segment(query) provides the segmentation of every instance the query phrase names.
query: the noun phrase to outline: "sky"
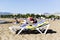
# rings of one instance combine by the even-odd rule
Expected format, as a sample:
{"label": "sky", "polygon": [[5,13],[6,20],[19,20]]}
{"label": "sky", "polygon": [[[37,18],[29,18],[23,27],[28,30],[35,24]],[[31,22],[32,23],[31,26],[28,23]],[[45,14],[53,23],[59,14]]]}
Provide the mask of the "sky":
{"label": "sky", "polygon": [[18,13],[51,13],[60,12],[60,0],[0,0],[0,12],[5,12]]}

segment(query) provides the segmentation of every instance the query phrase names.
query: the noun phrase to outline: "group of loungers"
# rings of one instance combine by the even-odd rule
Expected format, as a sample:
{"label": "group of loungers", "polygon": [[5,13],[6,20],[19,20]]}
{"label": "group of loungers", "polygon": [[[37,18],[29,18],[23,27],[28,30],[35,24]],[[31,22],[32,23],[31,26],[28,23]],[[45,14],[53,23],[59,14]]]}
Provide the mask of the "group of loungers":
{"label": "group of loungers", "polygon": [[29,24],[25,23],[19,26],[12,26],[8,28],[12,31],[11,32],[15,33],[18,29],[19,30],[18,34],[19,34],[24,30],[29,30],[27,29],[32,30],[36,30],[42,34],[43,32],[40,30],[45,30],[44,33],[45,35],[48,29],[50,24],[49,23],[49,22],[41,20],[41,21],[38,22],[33,24]]}

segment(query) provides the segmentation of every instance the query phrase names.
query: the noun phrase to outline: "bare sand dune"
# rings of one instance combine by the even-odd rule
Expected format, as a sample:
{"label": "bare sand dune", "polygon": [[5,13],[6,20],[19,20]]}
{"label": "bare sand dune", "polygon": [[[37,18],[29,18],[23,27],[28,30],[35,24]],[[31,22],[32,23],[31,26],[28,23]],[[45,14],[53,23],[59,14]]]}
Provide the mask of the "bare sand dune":
{"label": "bare sand dune", "polygon": [[12,23],[4,24],[0,24],[0,40],[60,40],[60,20],[56,20],[54,21],[50,20],[49,23],[50,21],[50,28],[49,26],[50,31],[49,29],[50,33],[49,31],[46,35],[42,34],[37,33],[39,34],[21,34],[19,35],[11,33],[9,29],[8,28],[13,25]]}

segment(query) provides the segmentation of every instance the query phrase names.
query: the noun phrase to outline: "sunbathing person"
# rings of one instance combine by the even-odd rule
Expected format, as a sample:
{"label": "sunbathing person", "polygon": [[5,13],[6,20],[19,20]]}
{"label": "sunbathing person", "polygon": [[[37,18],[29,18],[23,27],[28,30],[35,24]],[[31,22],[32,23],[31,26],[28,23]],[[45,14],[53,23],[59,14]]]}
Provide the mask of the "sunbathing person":
{"label": "sunbathing person", "polygon": [[28,19],[28,23],[37,23],[37,20],[32,17],[28,17],[27,21]]}

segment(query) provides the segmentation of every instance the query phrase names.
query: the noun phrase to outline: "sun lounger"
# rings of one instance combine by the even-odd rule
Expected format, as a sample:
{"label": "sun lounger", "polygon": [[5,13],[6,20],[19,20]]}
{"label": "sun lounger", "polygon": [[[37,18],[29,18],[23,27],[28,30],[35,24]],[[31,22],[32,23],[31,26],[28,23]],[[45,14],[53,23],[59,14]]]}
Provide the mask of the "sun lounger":
{"label": "sun lounger", "polygon": [[20,31],[18,33],[19,35],[22,31],[23,30],[25,29],[36,30],[42,34],[42,31],[39,30],[42,29],[45,27],[46,27],[46,30],[44,32],[45,35],[49,27],[49,23],[47,22],[39,22],[37,23],[32,25],[28,25],[24,27],[22,27]]}
{"label": "sun lounger", "polygon": [[[18,34],[20,34],[23,30],[27,29],[28,31],[28,29],[32,30],[36,30],[42,34],[42,31],[40,31],[45,29],[44,33],[45,35],[48,29],[50,24],[49,23],[44,21],[40,21],[40,22],[30,25],[26,24],[22,24],[21,26],[17,27],[19,30]],[[12,28],[11,27],[8,29],[12,30],[10,29],[14,29],[14,27]],[[15,31],[16,31],[16,30],[15,29]]]}

